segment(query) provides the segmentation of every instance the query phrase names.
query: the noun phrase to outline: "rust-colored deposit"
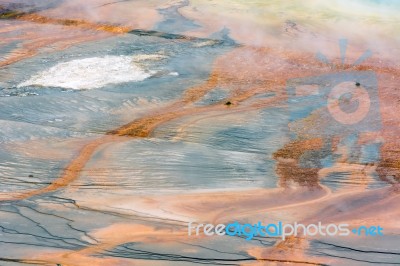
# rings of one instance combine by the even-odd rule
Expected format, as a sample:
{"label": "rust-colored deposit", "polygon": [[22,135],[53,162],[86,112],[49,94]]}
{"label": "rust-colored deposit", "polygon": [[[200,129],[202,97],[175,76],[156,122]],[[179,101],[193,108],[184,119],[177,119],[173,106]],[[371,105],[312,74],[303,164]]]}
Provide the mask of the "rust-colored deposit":
{"label": "rust-colored deposit", "polygon": [[[65,173],[54,181],[48,187],[34,191],[19,193],[3,193],[2,200],[21,199],[44,193],[50,192],[65,186],[76,179],[86,163],[100,145],[118,140],[117,136],[140,137],[149,137],[155,128],[169,121],[189,115],[216,111],[226,113],[263,108],[267,106],[284,104],[285,97],[284,88],[286,80],[294,77],[321,74],[330,70],[330,67],[322,67],[321,63],[312,58],[292,52],[285,53],[271,49],[246,47],[240,47],[222,56],[215,61],[212,73],[207,81],[202,85],[187,89],[180,99],[170,105],[108,132],[106,136],[86,145],[81,152],[65,169]],[[316,186],[318,182],[315,170],[295,170],[293,163],[286,161],[282,163],[286,166],[281,168],[282,162],[278,163],[278,171],[282,176],[282,186],[287,178],[296,180],[305,185]],[[230,92],[228,100],[234,104],[227,107],[224,101],[208,106],[196,106],[192,104],[203,97],[207,92],[219,86],[229,88]],[[276,158],[292,159],[296,160],[303,151],[321,147],[319,140],[305,142],[293,143],[274,154]],[[275,98],[262,99],[246,104],[246,100],[255,95],[267,92],[277,92]],[[396,73],[396,69],[377,67],[373,61],[369,68],[374,70],[378,73]],[[383,162],[390,165],[394,172],[398,170],[398,164],[393,160],[383,158]],[[390,138],[385,141],[385,146],[390,144]],[[381,103],[385,103],[385,94]],[[244,56],[248,60],[243,60]],[[387,83],[383,81],[383,86]],[[291,167],[286,167],[288,163]]]}
{"label": "rust-colored deposit", "polygon": [[[365,190],[368,183],[368,171],[350,166],[343,161],[333,166],[337,170],[352,167],[353,177],[361,180],[362,186],[352,190],[345,189],[334,193],[320,182],[329,173],[318,168],[304,169],[299,164],[299,159],[305,152],[321,149],[325,143],[319,138],[292,141],[276,151],[273,158],[277,161],[276,172],[279,178],[277,189],[254,189],[224,192],[192,192],[160,196],[120,196],[112,195],[105,198],[101,195],[92,194],[89,198],[79,194],[81,201],[79,208],[106,210],[113,207],[117,209],[123,206],[127,212],[131,211],[159,217],[168,217],[174,220],[218,223],[230,221],[234,219],[264,219],[266,214],[271,220],[285,219],[289,221],[312,222],[316,219],[332,222],[351,222],[358,224],[374,225],[378,223],[392,233],[396,231],[396,224],[385,216],[399,217],[398,206],[399,188],[396,182],[399,172],[397,153],[399,148],[398,134],[393,134],[394,128],[398,131],[399,119],[392,114],[400,111],[397,103],[400,99],[399,95],[391,93],[394,89],[392,81],[400,82],[398,77],[399,69],[384,67],[374,59],[370,59],[368,67],[361,67],[374,70],[380,75],[394,75],[389,81],[382,78],[379,89],[382,108],[383,130],[379,133],[385,140],[382,150],[382,160],[379,165],[382,179],[390,179],[392,186],[371,190]],[[85,145],[76,156],[64,169],[59,177],[46,187],[30,191],[1,193],[1,201],[20,200],[65,188],[79,178],[87,163],[102,145],[122,141],[133,138],[149,138],[158,127],[174,120],[198,114],[222,115],[277,106],[286,105],[285,82],[290,78],[327,73],[332,70],[309,56],[293,52],[289,53],[271,49],[248,47],[239,47],[219,57],[214,63],[212,72],[204,84],[187,89],[180,98],[168,106],[160,108],[118,128],[112,129],[105,135]],[[119,245],[130,242],[156,243],[187,241],[186,229],[174,230],[141,225],[135,221],[125,224],[116,224],[90,232],[100,243],[74,251],[64,250],[36,255],[35,262],[58,263],[65,265],[130,265],[126,259],[108,257],[100,259],[96,256]],[[304,252],[311,246],[309,240],[297,236],[283,241],[278,240],[274,246],[262,248],[256,247],[246,247],[247,253],[251,256],[251,260],[242,264],[261,265],[265,263],[311,265],[317,265],[335,263],[334,259],[309,255]],[[208,92],[217,87],[229,89],[229,96],[224,100],[208,106],[197,106],[193,104],[199,100]],[[252,97],[267,92],[274,92],[275,96],[267,99]],[[340,211],[340,207],[345,205],[352,210],[352,214]],[[377,209],[382,211],[372,214],[366,206]],[[392,173],[396,178],[385,177],[387,173]],[[366,203],[360,204],[362,198],[370,199]],[[333,150],[340,148],[334,140]]]}

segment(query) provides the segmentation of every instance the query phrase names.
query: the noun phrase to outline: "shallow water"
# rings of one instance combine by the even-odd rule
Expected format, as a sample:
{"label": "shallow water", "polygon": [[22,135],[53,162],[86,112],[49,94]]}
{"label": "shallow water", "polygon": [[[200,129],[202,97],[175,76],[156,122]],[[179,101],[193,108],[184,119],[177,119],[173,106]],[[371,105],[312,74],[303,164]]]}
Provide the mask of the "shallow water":
{"label": "shallow water", "polygon": [[[0,217],[0,265],[188,265],[201,264],[224,265],[394,265],[400,262],[398,197],[400,174],[398,133],[400,122],[398,117],[400,96],[397,90],[399,67],[395,59],[398,52],[397,24],[398,6],[396,2],[370,1],[333,1],[329,5],[322,1],[295,3],[288,1],[178,1],[85,1],[30,2],[1,1],[0,56]],[[249,241],[243,236],[188,236],[188,222],[219,224],[234,221],[256,223],[260,221],[295,223],[348,223],[351,227],[381,225],[386,233],[377,237],[351,235],[347,237],[300,236],[287,238],[258,236]],[[357,102],[348,95],[339,99],[330,92],[344,83],[352,85]],[[361,108],[361,122],[339,117]],[[358,66],[351,65],[369,48],[372,55]]]}

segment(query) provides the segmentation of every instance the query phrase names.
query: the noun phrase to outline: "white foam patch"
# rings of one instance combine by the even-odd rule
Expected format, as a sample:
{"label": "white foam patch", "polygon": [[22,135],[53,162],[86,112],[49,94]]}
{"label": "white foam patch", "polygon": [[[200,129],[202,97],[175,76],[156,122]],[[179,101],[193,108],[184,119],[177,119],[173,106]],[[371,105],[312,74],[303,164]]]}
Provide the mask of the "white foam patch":
{"label": "white foam patch", "polygon": [[133,56],[133,60],[134,62],[151,61],[159,61],[168,57],[160,54],[140,54],[142,55],[137,55]]}
{"label": "white foam patch", "polygon": [[151,76],[154,72],[144,70],[139,66],[134,63],[134,58],[131,56],[106,56],[104,57],[97,57],[73,60],[68,62],[60,63],[45,71],[39,73],[33,76],[28,80],[19,84],[18,87],[21,87],[33,85],[49,87],[59,87],[71,89],[87,89],[100,88],[109,84],[113,84],[136,81],[141,81]]}

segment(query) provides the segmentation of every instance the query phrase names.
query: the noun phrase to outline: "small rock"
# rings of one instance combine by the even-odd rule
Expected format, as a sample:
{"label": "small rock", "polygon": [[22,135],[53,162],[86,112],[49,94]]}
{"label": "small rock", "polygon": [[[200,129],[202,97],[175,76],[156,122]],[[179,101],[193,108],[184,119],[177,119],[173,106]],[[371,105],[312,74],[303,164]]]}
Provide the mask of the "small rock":
{"label": "small rock", "polygon": [[356,82],[355,84],[358,88],[361,84],[359,82]]}
{"label": "small rock", "polygon": [[228,101],[224,104],[228,106],[232,105],[233,104],[229,101]]}
{"label": "small rock", "polygon": [[34,177],[31,173],[28,177],[33,178]]}

